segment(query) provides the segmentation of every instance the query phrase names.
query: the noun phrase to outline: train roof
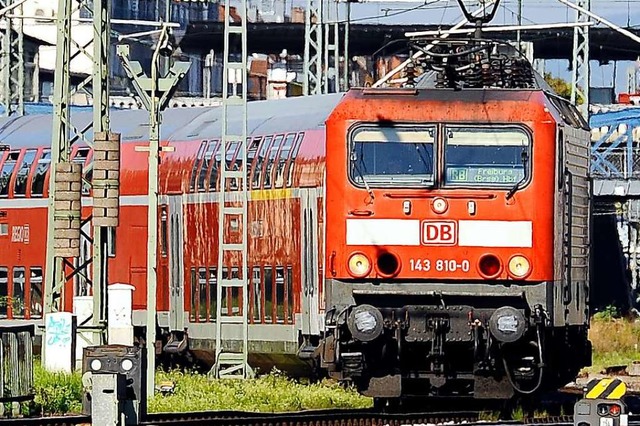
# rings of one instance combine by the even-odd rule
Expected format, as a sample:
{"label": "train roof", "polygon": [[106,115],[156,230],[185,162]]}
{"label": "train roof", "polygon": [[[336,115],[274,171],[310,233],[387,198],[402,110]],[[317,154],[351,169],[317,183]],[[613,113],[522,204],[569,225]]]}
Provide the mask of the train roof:
{"label": "train roof", "polygon": [[[314,130],[324,128],[324,124],[330,113],[339,102],[344,94],[329,94],[316,96],[298,97],[275,100],[249,102],[248,107],[248,134],[259,135]],[[175,141],[196,140],[219,137],[221,133],[221,121],[222,107],[177,108],[168,109],[163,112],[161,131],[161,139]],[[52,114],[38,114],[0,119],[0,144],[7,144],[13,149],[50,145],[52,130]],[[121,133],[122,140],[147,140],[149,131],[148,111],[143,110],[112,110],[110,114],[112,131]],[[72,124],[80,130],[92,122],[92,111],[71,113]],[[230,122],[228,132],[235,134],[240,134],[240,117],[241,111],[239,107],[229,107]],[[88,131],[87,137],[92,139],[92,132]]]}

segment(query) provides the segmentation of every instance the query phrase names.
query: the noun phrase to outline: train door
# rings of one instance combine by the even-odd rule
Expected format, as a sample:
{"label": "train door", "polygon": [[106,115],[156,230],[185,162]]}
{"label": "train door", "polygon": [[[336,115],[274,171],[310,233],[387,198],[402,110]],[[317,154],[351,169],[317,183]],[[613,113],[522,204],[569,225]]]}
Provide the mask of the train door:
{"label": "train door", "polygon": [[171,331],[184,331],[184,260],[183,255],[184,239],[183,235],[184,227],[183,203],[181,194],[176,196],[168,196],[169,248],[169,305],[170,309],[169,318],[169,326]]}
{"label": "train door", "polygon": [[318,279],[319,275],[318,264],[319,256],[318,249],[319,245],[318,224],[318,198],[320,194],[318,190],[314,188],[309,189],[303,188],[300,192],[301,216],[301,284],[302,291],[301,296],[301,311],[302,315],[301,322],[302,333],[304,336],[315,335],[319,335],[319,286]]}

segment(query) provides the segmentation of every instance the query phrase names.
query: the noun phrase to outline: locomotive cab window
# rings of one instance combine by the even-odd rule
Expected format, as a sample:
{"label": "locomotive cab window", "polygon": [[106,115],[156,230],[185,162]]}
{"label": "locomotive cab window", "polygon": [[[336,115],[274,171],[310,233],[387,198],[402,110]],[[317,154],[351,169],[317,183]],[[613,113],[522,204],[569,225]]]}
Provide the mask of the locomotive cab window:
{"label": "locomotive cab window", "polygon": [[445,183],[453,186],[512,187],[526,181],[528,175],[526,169],[529,162],[529,156],[530,137],[523,129],[512,127],[452,127],[445,128]]}
{"label": "locomotive cab window", "polygon": [[351,134],[350,159],[349,167],[351,180],[357,185],[384,186],[431,186],[434,182],[434,153],[435,127],[410,127],[406,126],[388,127],[367,127],[356,128]]}

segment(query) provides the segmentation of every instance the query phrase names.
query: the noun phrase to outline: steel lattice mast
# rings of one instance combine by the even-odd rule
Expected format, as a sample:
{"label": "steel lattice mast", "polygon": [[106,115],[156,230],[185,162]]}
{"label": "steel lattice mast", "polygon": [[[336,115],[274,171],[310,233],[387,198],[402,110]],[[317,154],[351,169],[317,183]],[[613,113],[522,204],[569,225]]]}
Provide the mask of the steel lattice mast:
{"label": "steel lattice mast", "polygon": [[1,22],[2,28],[2,57],[0,61],[0,74],[2,81],[2,88],[0,94],[0,102],[4,108],[3,115],[7,116],[14,115],[24,115],[24,109],[25,94],[24,85],[25,68],[24,59],[24,41],[23,22],[22,18],[13,18],[12,15],[22,15],[22,0],[0,0],[0,9],[5,13]]}
{"label": "steel lattice mast", "polygon": [[[88,223],[92,218],[81,219],[80,212],[82,182],[77,180],[77,176],[83,176],[79,166],[71,162],[70,156],[72,145],[81,140],[89,146],[94,147],[93,141],[88,138],[89,131],[93,130],[94,138],[98,135],[108,138],[109,120],[109,84],[110,0],[59,0],[57,19],[56,68],[53,99],[54,108],[51,154],[46,270],[45,281],[45,314],[63,310],[63,294],[70,279],[77,276],[82,277],[87,293],[91,290],[93,297],[92,325],[80,324],[78,328],[95,331],[93,344],[104,344],[107,316],[107,252],[105,247],[108,228],[94,225],[93,236],[84,234],[81,230],[82,223]],[[94,109],[93,122],[81,129],[74,127],[71,120],[71,98],[78,90],[93,94]],[[72,16],[82,8],[93,14],[94,38],[88,44],[80,45],[72,40]],[[70,84],[71,60],[82,54],[91,57],[93,61],[93,72],[73,89]],[[93,243],[93,255],[89,260],[78,259],[80,241],[82,237]],[[59,181],[71,182],[67,187]],[[93,53],[88,49],[93,41]]]}
{"label": "steel lattice mast", "polygon": [[[582,99],[582,104],[578,105],[579,110],[585,119],[588,119],[589,113],[589,95],[590,77],[589,54],[589,26],[577,26],[574,29],[572,68],[572,81],[571,102],[577,105],[578,101]],[[583,23],[589,21],[589,16],[581,10],[577,8],[576,13],[576,22]],[[591,0],[577,0],[576,5],[589,11]]]}
{"label": "steel lattice mast", "polygon": [[[231,0],[225,0],[224,15],[224,44],[222,102],[222,128],[220,158],[220,195],[218,203],[219,218],[218,225],[218,255],[216,303],[216,357],[213,372],[216,377],[226,377],[247,378],[253,376],[253,371],[248,362],[248,301],[249,297],[248,242],[248,216],[247,141],[247,75],[247,0],[240,0],[238,13],[242,22],[231,22],[230,16]],[[237,147],[241,161],[239,168],[230,170],[226,160],[228,151],[232,146]],[[232,334],[239,335],[240,348],[231,348],[226,342]],[[234,298],[227,298],[227,289],[233,294],[236,289],[239,293],[238,302],[241,306],[230,306]],[[241,232],[231,241],[233,222],[239,223]],[[239,126],[230,127],[230,117],[239,118]],[[232,46],[236,44],[240,37],[240,51],[232,52]],[[222,307],[223,302],[230,300],[225,305],[225,313]],[[233,313],[234,308],[238,308],[238,313]],[[223,265],[229,265],[229,270]]]}

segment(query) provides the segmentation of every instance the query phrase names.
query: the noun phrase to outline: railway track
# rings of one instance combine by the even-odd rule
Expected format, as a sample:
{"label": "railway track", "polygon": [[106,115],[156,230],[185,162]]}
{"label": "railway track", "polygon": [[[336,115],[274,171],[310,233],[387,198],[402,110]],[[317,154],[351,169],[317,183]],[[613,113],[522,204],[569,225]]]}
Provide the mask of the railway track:
{"label": "railway track", "polygon": [[[391,426],[455,424],[494,426],[500,425],[523,426],[533,425],[566,426],[573,425],[572,416],[556,416],[543,418],[527,419],[523,421],[503,420],[487,421],[482,419],[482,412],[474,411],[442,412],[412,413],[383,413],[369,409],[363,410],[326,410],[268,414],[259,413],[215,412],[174,413],[151,414],[140,424],[146,426],[179,425],[210,426]],[[29,418],[1,419],[0,424],[34,426],[82,426],[91,425],[91,418],[87,416],[65,416],[61,417]],[[640,417],[634,416],[630,420],[630,425],[640,426]]]}

